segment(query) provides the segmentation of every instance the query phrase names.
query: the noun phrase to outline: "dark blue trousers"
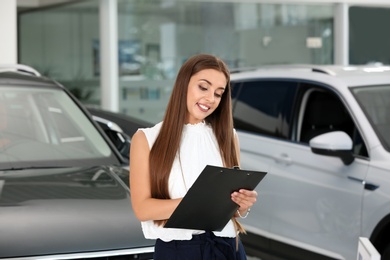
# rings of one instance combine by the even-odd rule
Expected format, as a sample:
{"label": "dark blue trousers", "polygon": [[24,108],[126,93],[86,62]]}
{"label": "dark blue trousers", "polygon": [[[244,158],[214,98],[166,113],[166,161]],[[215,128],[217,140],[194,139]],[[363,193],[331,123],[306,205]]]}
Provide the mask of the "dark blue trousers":
{"label": "dark blue trousers", "polygon": [[159,239],[156,240],[154,258],[154,260],[247,260],[244,248],[240,240],[238,240],[238,248],[236,238],[217,237],[211,232],[207,232],[199,235],[194,235],[191,240],[174,240],[169,242],[165,242]]}

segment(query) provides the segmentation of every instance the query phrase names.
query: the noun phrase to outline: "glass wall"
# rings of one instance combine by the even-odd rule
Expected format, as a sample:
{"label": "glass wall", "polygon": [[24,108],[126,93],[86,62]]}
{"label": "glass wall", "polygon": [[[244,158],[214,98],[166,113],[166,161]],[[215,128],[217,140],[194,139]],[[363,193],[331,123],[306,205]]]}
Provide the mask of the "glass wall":
{"label": "glass wall", "polygon": [[73,91],[79,99],[87,103],[100,104],[100,92],[99,77],[96,72],[97,58],[94,45],[99,38],[99,1],[89,1],[76,4],[68,5],[63,5],[53,8],[47,8],[40,10],[19,13],[19,33],[18,37],[19,43],[19,63],[32,66],[38,70],[42,74],[57,80]]}
{"label": "glass wall", "polygon": [[[243,67],[252,67],[269,64],[305,63],[318,64],[333,64],[333,5],[298,5],[227,2],[176,0],[118,0],[118,28],[120,111],[125,113],[154,123],[161,120],[179,67],[189,57],[198,53],[209,53],[217,55],[227,62],[231,69]],[[20,63],[31,65],[61,82],[75,92],[84,103],[98,106],[100,102],[99,65],[99,1],[83,1],[83,2],[55,8],[20,14],[20,50],[19,55]]]}

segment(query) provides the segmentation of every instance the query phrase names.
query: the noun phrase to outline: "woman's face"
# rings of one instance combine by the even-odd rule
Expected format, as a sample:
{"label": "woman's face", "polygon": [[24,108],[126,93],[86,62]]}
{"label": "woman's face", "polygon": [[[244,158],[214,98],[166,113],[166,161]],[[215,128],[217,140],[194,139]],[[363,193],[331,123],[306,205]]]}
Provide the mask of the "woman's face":
{"label": "woman's face", "polygon": [[188,87],[187,100],[187,109],[188,111],[186,123],[195,124],[200,122],[215,111],[221,100],[223,92],[224,93],[227,82],[225,75],[221,72],[213,69],[205,69],[193,75],[190,80]]}

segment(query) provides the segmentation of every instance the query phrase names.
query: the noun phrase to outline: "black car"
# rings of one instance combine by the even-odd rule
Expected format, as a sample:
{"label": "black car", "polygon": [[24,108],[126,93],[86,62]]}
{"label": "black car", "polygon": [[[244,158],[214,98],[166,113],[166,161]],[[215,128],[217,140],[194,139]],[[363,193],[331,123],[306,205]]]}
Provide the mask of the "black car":
{"label": "black car", "polygon": [[109,111],[94,107],[87,106],[88,111],[90,112],[93,118],[103,130],[113,143],[119,152],[123,157],[129,164],[129,157],[131,138],[136,131],[140,128],[150,127],[152,124],[148,122],[132,117],[122,113]]}
{"label": "black car", "polygon": [[[87,106],[88,111],[92,114],[94,119],[105,129],[117,129],[121,131],[130,137],[140,128],[144,128],[153,126],[153,124],[149,122],[127,115],[123,113],[117,112],[113,112],[94,107]],[[115,124],[110,126],[110,122]]]}
{"label": "black car", "polygon": [[128,182],[128,162],[118,151],[114,144],[92,118],[90,114],[68,90],[56,82],[41,76],[32,69],[24,66],[4,67],[0,66],[0,259],[152,259],[154,240],[145,240],[139,223],[132,210]]}

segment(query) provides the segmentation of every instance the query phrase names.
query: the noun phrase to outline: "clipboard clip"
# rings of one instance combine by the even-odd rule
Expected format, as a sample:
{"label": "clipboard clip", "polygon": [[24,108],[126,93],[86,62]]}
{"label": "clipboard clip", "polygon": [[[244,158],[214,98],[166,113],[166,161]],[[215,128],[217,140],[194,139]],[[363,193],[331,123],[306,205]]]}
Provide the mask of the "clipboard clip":
{"label": "clipboard clip", "polygon": [[[232,169],[236,170],[240,170],[240,167],[238,166],[233,166]],[[249,172],[245,174],[248,176],[252,174]]]}
{"label": "clipboard clip", "polygon": [[[230,169],[236,170],[240,170],[240,167],[238,166],[234,166]],[[221,173],[224,172],[222,168],[220,171]]]}

